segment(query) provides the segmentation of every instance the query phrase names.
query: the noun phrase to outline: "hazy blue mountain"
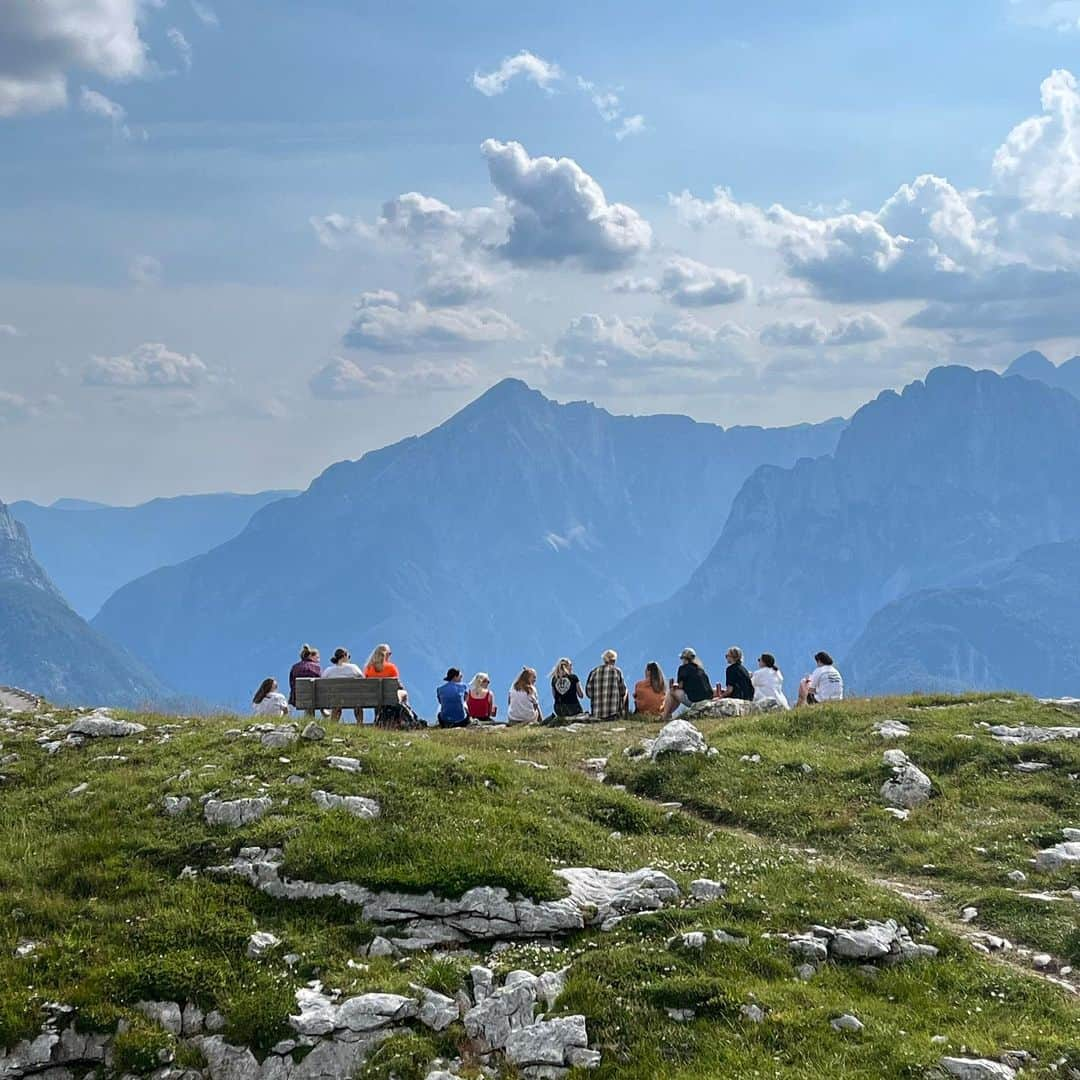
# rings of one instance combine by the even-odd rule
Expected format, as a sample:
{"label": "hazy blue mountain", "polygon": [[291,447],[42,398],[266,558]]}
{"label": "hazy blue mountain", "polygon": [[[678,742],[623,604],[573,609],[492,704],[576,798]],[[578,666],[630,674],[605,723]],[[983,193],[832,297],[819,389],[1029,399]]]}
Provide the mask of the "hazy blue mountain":
{"label": "hazy blue mountain", "polygon": [[1045,355],[1038,351],[1030,351],[1015,359],[1004,372],[1005,376],[1017,375],[1026,378],[1040,381],[1050,386],[1066,390],[1080,399],[1080,356],[1075,356],[1055,366]]}
{"label": "hazy blue mountain", "polygon": [[918,591],[877,611],[853,647],[845,664],[848,681],[858,693],[894,693],[914,691],[958,691],[968,689],[1014,689],[1044,696],[1076,695],[1080,688],[1080,540],[1037,547],[1024,552],[1005,567],[984,575],[978,584]]}
{"label": "hazy blue mountain", "polygon": [[169,702],[169,692],[142,664],[91,627],[70,608],[34,558],[26,529],[12,518],[7,507],[0,502],[0,684],[13,685],[38,693],[57,703],[134,705]]}
{"label": "hazy blue mountain", "polygon": [[11,513],[29,529],[36,556],[76,611],[90,619],[110,595],[122,585],[154,569],[182,561],[206,551],[240,532],[258,508],[295,492],[269,491],[252,495],[214,494],[161,498],[133,507],[113,507],[66,498],[47,507],[24,501],[11,504]]}
{"label": "hazy blue mountain", "polygon": [[835,454],[787,468],[761,467],[743,485],[717,544],[686,585],[664,603],[635,613],[600,638],[638,659],[656,656],[669,666],[683,644],[695,646],[718,681],[727,645],[740,643],[752,659],[763,649],[776,654],[791,686],[809,667],[818,648],[842,659],[875,611],[904,595],[998,567],[1033,545],[1080,537],[1080,401],[1035,381],[947,366],[908,386],[901,395],[888,390],[856,413],[841,436]]}
{"label": "hazy blue mountain", "polygon": [[586,403],[556,404],[518,380],[505,380],[435,430],[327,469],[302,496],[261,509],[239,536],[179,566],[160,569],[124,587],[106,603],[94,624],[129,647],[179,689],[214,700],[240,702],[270,673],[282,679],[304,640],[320,645],[325,659],[336,645],[346,645],[360,661],[375,643],[388,640],[423,712],[430,714],[434,687],[449,665],[492,672],[501,697],[523,663],[547,670],[560,654],[573,654],[605,625],[642,604],[668,594],[687,577],[711,546],[745,477],[762,462],[786,463],[833,450],[842,421],[774,430],[718,427],[675,416],[619,417]]}

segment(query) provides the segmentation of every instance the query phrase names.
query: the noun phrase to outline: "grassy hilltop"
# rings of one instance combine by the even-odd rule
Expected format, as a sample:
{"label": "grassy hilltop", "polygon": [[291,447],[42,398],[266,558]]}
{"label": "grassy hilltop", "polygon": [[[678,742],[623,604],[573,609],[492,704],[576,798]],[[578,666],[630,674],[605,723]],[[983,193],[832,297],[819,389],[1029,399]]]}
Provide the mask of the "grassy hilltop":
{"label": "grassy hilltop", "polygon": [[[326,724],[326,739],[273,747],[235,733],[253,726],[250,718],[183,719],[115,714],[145,725],[144,732],[46,751],[39,740],[76,715],[61,710],[0,721],[0,1049],[37,1035],[47,1001],[73,1005],[80,1030],[116,1032],[111,1071],[148,1074],[170,1055],[177,1067],[203,1068],[201,1053],[134,1009],[139,1000],[190,1003],[224,1014],[223,1038],[262,1057],[291,1031],[297,991],[315,978],[345,998],[371,991],[408,994],[415,983],[452,995],[467,984],[470,964],[538,973],[571,966],[554,1015],[583,1014],[601,1065],[574,1077],[932,1077],[942,1055],[999,1059],[1006,1050],[1028,1051],[1023,1076],[1065,1076],[1080,1068],[1080,1005],[1066,984],[1080,984],[1080,868],[1038,873],[1030,860],[1080,822],[1080,739],[1017,747],[995,741],[981,724],[1076,724],[1028,698],[882,699],[697,724],[716,754],[626,757],[660,726],[635,720],[586,728],[395,733]],[[382,930],[341,898],[278,899],[237,878],[206,873],[245,848],[282,848],[285,878],[456,898],[474,886],[498,886],[541,902],[566,894],[559,867],[665,871],[680,885],[684,897],[656,911],[554,938],[391,956],[367,956],[367,946]],[[828,962],[803,979],[782,934],[894,918],[939,954],[887,968]],[[459,1021],[436,1033],[417,1023],[374,1050],[358,1076],[423,1080],[432,1061],[461,1058],[460,1076],[475,1076],[476,1053]],[[934,781],[934,797],[902,822],[885,812],[878,790],[891,773],[881,751],[898,746]],[[206,824],[199,797],[217,791],[216,799],[270,798],[263,817],[235,828]],[[375,799],[382,813],[370,821],[316,804],[313,790]],[[725,882],[726,894],[705,903],[688,900],[688,885],[698,877]],[[696,930],[722,930],[746,944],[715,941],[690,949],[671,939]],[[907,724],[909,737],[885,741],[872,728],[885,719]],[[279,941],[262,956],[248,955],[253,932],[270,931]],[[833,1031],[829,1022],[845,1013],[861,1020],[862,1031]],[[356,773],[331,767],[330,755],[358,758]],[[163,797],[192,799],[175,817],[164,812]],[[1029,774],[1013,767],[1024,760],[1051,766]],[[1012,943],[987,955],[988,934]]]}

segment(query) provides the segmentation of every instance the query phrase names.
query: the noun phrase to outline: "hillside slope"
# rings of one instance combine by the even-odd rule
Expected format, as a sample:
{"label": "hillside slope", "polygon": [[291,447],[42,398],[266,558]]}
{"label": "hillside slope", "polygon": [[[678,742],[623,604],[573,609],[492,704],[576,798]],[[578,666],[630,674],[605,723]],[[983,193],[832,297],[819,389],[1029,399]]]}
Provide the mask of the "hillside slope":
{"label": "hillside slope", "polygon": [[296,493],[285,491],[268,491],[248,496],[228,493],[159,498],[134,507],[110,507],[78,500],[61,500],[47,507],[24,501],[11,504],[9,510],[29,531],[36,557],[75,610],[88,619],[94,616],[108,597],[121,586],[159,567],[175,564],[208,550],[239,533],[257,510],[269,503]]}
{"label": "hillside slope", "polygon": [[164,686],[145,666],[89,625],[71,609],[34,558],[25,528],[11,517],[7,507],[0,502],[0,683],[24,688],[58,702],[125,705],[162,704],[171,696]]}
{"label": "hillside slope", "polygon": [[1038,547],[1022,553],[1003,569],[984,575],[983,580],[967,585],[915,592],[877,611],[847,655],[845,669],[850,685],[860,694],[1009,688],[1042,696],[1065,696],[1080,693],[1080,540]]}
{"label": "hillside slope", "polygon": [[270,673],[283,678],[302,640],[320,644],[325,657],[340,643],[362,659],[378,641],[388,641],[422,712],[429,714],[434,688],[449,665],[492,673],[500,696],[524,663],[542,667],[579,648],[612,618],[675,589],[708,550],[744,477],[763,460],[785,462],[833,449],[841,422],[785,429],[721,428],[675,416],[617,417],[584,402],[559,405],[516,380],[505,380],[432,432],[330,467],[301,496],[262,509],[239,537],[185,564],[152,573],[117,592],[94,621],[179,688],[220,701],[240,702]]}
{"label": "hillside slope", "polygon": [[899,394],[887,391],[855,413],[834,454],[788,468],[764,467],[754,473],[740,491],[718,542],[687,584],[663,604],[635,613],[599,639],[640,657],[658,656],[669,664],[684,644],[693,644],[719,679],[726,647],[738,642],[752,658],[762,649],[774,653],[792,681],[812,666],[812,654],[822,648],[842,658],[876,610],[914,590],[943,585],[1004,563],[1034,545],[1080,537],[1080,401],[1037,382],[958,367],[937,368]]}

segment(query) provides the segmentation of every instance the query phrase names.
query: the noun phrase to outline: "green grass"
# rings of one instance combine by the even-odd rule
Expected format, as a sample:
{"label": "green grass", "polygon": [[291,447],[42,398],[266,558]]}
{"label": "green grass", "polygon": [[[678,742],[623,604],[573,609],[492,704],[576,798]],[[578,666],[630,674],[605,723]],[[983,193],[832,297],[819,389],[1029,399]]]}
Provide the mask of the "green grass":
{"label": "green grass", "polygon": [[[204,875],[181,881],[180,870],[220,865],[245,845],[281,846],[291,877],[451,895],[483,883],[539,899],[562,895],[557,866],[657,867],[685,885],[699,875],[727,881],[728,896],[707,906],[682,905],[626,921],[613,932],[588,931],[554,942],[520,943],[490,959],[500,970],[573,968],[557,1012],[583,1012],[605,1060],[595,1077],[921,1077],[942,1052],[996,1053],[1018,1045],[1039,1055],[1038,1076],[1077,1045],[1078,1006],[1057,989],[984,958],[895,893],[872,885],[867,872],[917,875],[980,909],[980,919],[1025,942],[1053,941],[1062,956],[1077,948],[1076,905],[1021,901],[1000,876],[1077,817],[1076,785],[1061,788],[1063,773],[1080,770],[1080,747],[1024,751],[952,738],[976,719],[1040,715],[1032,703],[919,712],[898,701],[704,725],[721,756],[634,764],[620,754],[654,725],[600,725],[578,734],[554,730],[394,733],[332,726],[330,740],[275,750],[224,734],[236,717],[179,722],[149,716],[145,736],[93,742],[49,757],[33,742],[41,726],[31,719],[3,737],[3,753],[18,752],[0,797],[0,1045],[37,1032],[45,1000],[75,1004],[82,1026],[113,1030],[121,1017],[133,1022],[117,1051],[124,1066],[138,1073],[173,1043],[131,1009],[142,998],[188,1001],[226,1013],[229,1038],[262,1052],[284,1035],[296,988],[315,977],[349,995],[369,990],[402,992],[414,981],[453,994],[477,957],[364,958],[361,950],[377,931],[342,901],[277,902],[240,881]],[[896,918],[942,949],[941,957],[867,976],[854,968],[829,967],[807,983],[797,979],[783,942],[767,935],[861,917]],[[941,797],[900,826],[879,810],[881,740],[867,734],[873,718],[903,716],[916,732],[901,745],[934,779]],[[396,1037],[365,1065],[364,1077],[421,1076],[431,1058],[468,1054],[464,1031],[455,1025],[437,1037],[423,1031]],[[266,818],[239,830],[209,828],[197,812],[198,797],[216,788],[225,799],[267,792],[276,802]],[[318,810],[309,795],[315,788],[378,798],[384,815],[373,822]],[[666,948],[674,932],[719,927],[750,938],[749,947],[710,944],[702,955]],[[275,932],[284,944],[261,961],[246,957],[247,938],[256,929]],[[1022,756],[1056,762],[1052,777],[1013,774],[1008,765]],[[162,814],[161,797],[190,794],[197,805],[180,819]],[[867,1024],[858,1036],[834,1034],[827,1021],[852,1011]],[[585,778],[581,761],[609,755],[609,785]],[[330,753],[356,756],[363,770],[354,776],[325,766]],[[766,1023],[749,1024],[738,1009],[751,1001],[766,1009]],[[677,798],[699,814],[668,813],[650,800]],[[667,1007],[698,1010],[691,1024],[668,1020]],[[809,859],[791,844],[835,854],[840,862]],[[40,943],[31,957],[13,955],[23,938]],[[1060,886],[1075,878],[1036,879],[1030,887]],[[740,753],[761,752],[761,765],[739,764]],[[761,833],[764,842],[703,820]],[[519,757],[547,764],[546,771],[515,763]],[[85,780],[91,790],[73,797],[67,792]],[[809,777],[789,766],[812,765]]]}

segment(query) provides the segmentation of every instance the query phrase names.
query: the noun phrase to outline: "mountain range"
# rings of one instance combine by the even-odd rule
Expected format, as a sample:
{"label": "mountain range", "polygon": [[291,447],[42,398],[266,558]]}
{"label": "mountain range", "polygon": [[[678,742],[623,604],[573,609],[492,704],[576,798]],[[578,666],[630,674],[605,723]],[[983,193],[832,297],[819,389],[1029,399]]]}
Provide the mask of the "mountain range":
{"label": "mountain range", "polygon": [[1053,387],[1066,390],[1080,399],[1080,356],[1074,356],[1057,365],[1053,364],[1045,355],[1038,351],[1031,351],[1020,356],[1010,364],[1003,374],[1007,376],[1015,375],[1041,382]]}
{"label": "mountain range", "polygon": [[166,703],[174,698],[170,691],[142,664],[90,626],[71,609],[33,555],[26,528],[12,517],[8,508],[0,502],[0,684],[17,685],[61,704],[98,704],[103,702],[133,706],[149,703]]}
{"label": "mountain range", "polygon": [[[617,641],[628,653],[672,664],[683,644],[695,646],[718,682],[727,646],[740,643],[752,659],[761,651],[773,652],[789,673],[789,685],[813,665],[812,655],[820,648],[844,658],[876,611],[908,594],[1004,567],[1022,551],[1038,544],[1080,538],[1080,400],[1035,381],[956,366],[935,369],[899,394],[888,390],[857,411],[840,437],[835,453],[788,467],[762,466],[747,479],[715,546],[686,584],[662,603],[632,614],[593,642]],[[859,692],[877,692],[906,680],[885,677],[891,658],[878,647],[874,664],[861,659]],[[906,607],[893,614],[893,638],[906,611]],[[903,628],[903,639],[910,641],[918,621]]]}
{"label": "mountain range", "polygon": [[253,513],[268,503],[296,493],[289,491],[267,491],[252,495],[224,493],[159,498],[134,507],[116,507],[75,499],[61,499],[47,507],[26,501],[11,503],[10,512],[28,528],[37,558],[48,568],[49,574],[72,607],[87,619],[92,617],[111,594],[129,581],[159,567],[183,561],[233,537],[247,524]]}
{"label": "mountain range", "polygon": [[346,645],[360,661],[378,641],[390,641],[406,684],[421,688],[420,711],[448,666],[488,670],[502,689],[525,663],[546,669],[562,654],[573,655],[609,622],[675,590],[707,554],[745,477],[763,462],[784,465],[832,451],[844,424],[839,420],[784,429],[724,428],[676,416],[618,417],[587,403],[556,404],[518,380],[504,380],[437,429],[327,469],[302,495],[262,508],[237,537],[180,565],[159,569],[117,591],[94,620],[95,627],[129,648],[178,690],[238,704],[270,673],[282,678],[303,640],[322,646],[324,660],[336,645]]}

